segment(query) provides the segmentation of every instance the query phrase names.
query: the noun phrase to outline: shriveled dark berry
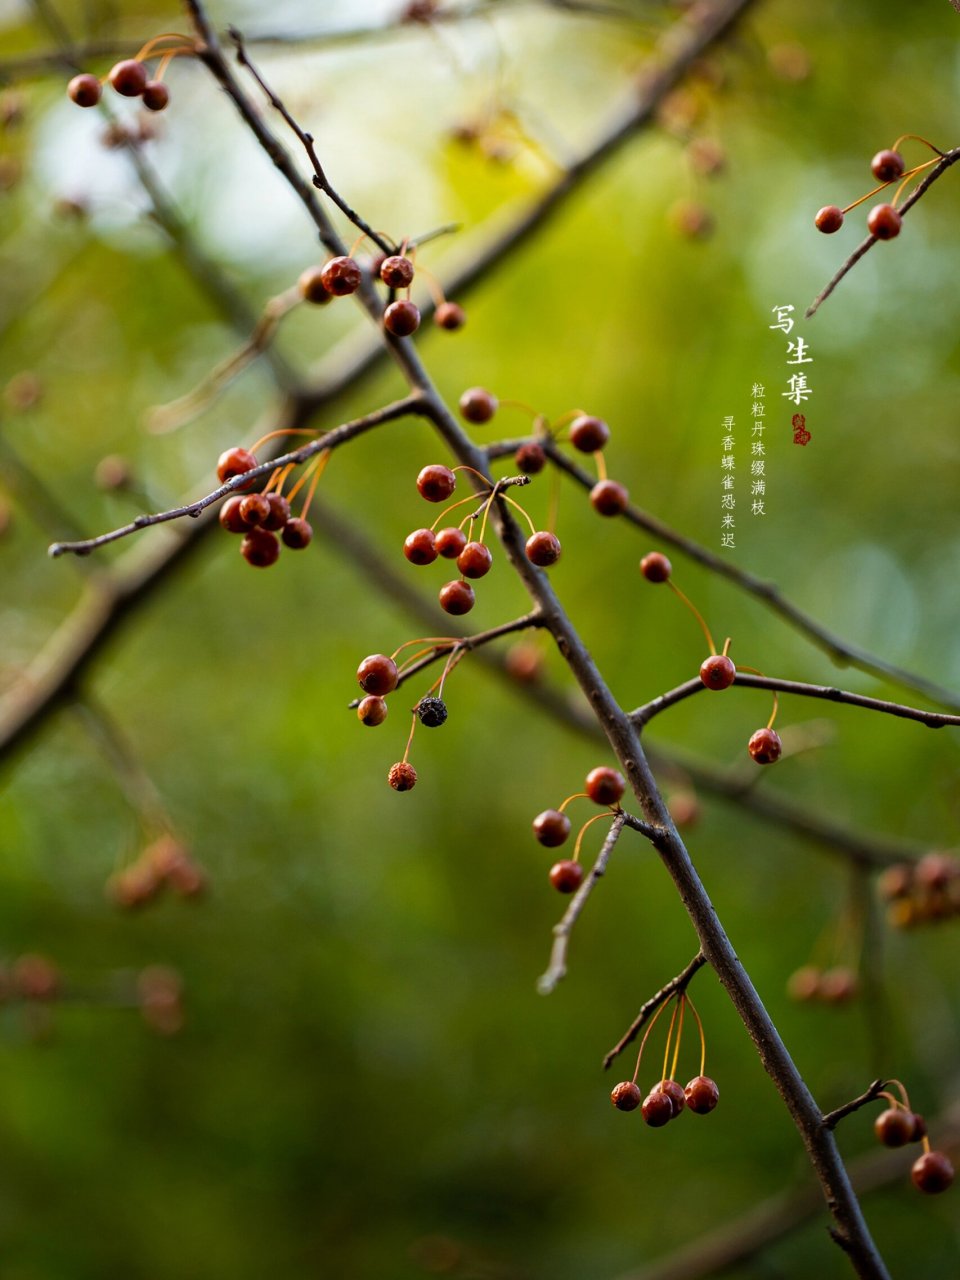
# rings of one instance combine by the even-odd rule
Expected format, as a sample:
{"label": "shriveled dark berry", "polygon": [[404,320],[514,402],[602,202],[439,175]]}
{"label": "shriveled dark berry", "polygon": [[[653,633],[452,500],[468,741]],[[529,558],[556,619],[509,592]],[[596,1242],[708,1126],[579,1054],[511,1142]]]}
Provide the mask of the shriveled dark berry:
{"label": "shriveled dark berry", "polygon": [[702,1115],[710,1112],[716,1107],[719,1097],[719,1090],[717,1084],[711,1079],[702,1075],[694,1078],[686,1086],[684,1092],[687,1106],[691,1112]]}
{"label": "shriveled dark berry", "polygon": [[581,415],[572,422],[569,431],[570,441],[580,452],[591,453],[596,452],[604,447],[609,439],[610,432],[607,423],[599,418],[587,415]]}
{"label": "shriveled dark berry", "polygon": [[684,1110],[686,1103],[685,1093],[683,1087],[678,1082],[667,1078],[659,1083],[652,1092],[658,1092],[664,1094],[670,1099],[673,1109],[673,1118],[677,1117]]}
{"label": "shriveled dark berry", "polygon": [[616,1109],[628,1112],[634,1110],[641,1105],[642,1095],[638,1086],[633,1081],[624,1081],[617,1084],[611,1092],[611,1102]]}
{"label": "shriveled dark berry", "polygon": [[384,698],[373,695],[366,695],[359,703],[357,707],[357,716],[363,724],[370,726],[377,726],[384,722],[388,713],[388,704]]}
{"label": "shriveled dark berry", "polygon": [[837,205],[829,205],[820,209],[815,216],[815,227],[824,234],[832,234],[839,230],[844,220],[844,213]]}
{"label": "shriveled dark berry", "polygon": [[419,309],[410,299],[402,299],[389,304],[385,309],[383,319],[385,328],[393,335],[399,337],[407,337],[414,333],[419,327],[421,318]]}
{"label": "shriveled dark berry", "polygon": [[570,833],[571,827],[570,819],[566,814],[554,809],[548,809],[537,815],[533,821],[532,826],[535,837],[540,844],[550,848],[558,847],[566,841]]}
{"label": "shriveled dark berry", "polygon": [[491,420],[498,409],[498,400],[491,392],[481,387],[474,387],[466,390],[460,397],[458,404],[460,414],[467,421],[475,425],[481,425]]}
{"label": "shriveled dark berry", "polygon": [[292,550],[305,549],[310,543],[313,536],[312,526],[304,518],[295,517],[288,520],[283,529],[281,535],[283,543]]}
{"label": "shriveled dark berry", "polygon": [[396,663],[391,657],[383,654],[372,654],[363,659],[357,670],[357,681],[366,693],[384,697],[398,686],[398,671]]}
{"label": "shriveled dark berry", "polygon": [[269,506],[269,511],[263,522],[263,527],[271,531],[279,532],[284,529],[290,517],[290,504],[287,498],[276,491],[265,495]]}
{"label": "shriveled dark berry", "polygon": [[726,689],[733,684],[736,674],[736,669],[734,663],[727,655],[714,655],[706,658],[701,665],[699,673],[702,683],[709,689],[716,691]]}
{"label": "shriveled dark berry", "polygon": [[166,84],[158,80],[147,81],[142,94],[142,100],[144,107],[151,111],[158,112],[164,110],[169,102],[169,90]]}
{"label": "shriveled dark berry", "polygon": [[432,563],[437,557],[438,553],[435,536],[432,530],[425,528],[421,528],[410,533],[405,540],[403,546],[404,555],[410,563],[417,565],[426,565]]}
{"label": "shriveled dark berry", "polygon": [[867,218],[867,226],[870,233],[879,240],[888,240],[896,237],[900,232],[902,224],[901,214],[891,204],[881,204],[872,208]]}
{"label": "shriveled dark berry", "polygon": [[245,535],[241,544],[241,552],[246,562],[255,567],[269,567],[276,563],[280,553],[280,544],[275,535],[261,528],[251,528],[249,532]]}
{"label": "shriveled dark berry", "polygon": [[448,710],[443,700],[438,697],[429,696],[421,699],[417,706],[416,711],[421,724],[428,728],[441,727],[448,717]]}
{"label": "shriveled dark berry", "polygon": [[471,611],[475,603],[475,593],[470,584],[462,580],[454,580],[447,583],[439,590],[439,603],[444,611],[455,616],[461,616]]}
{"label": "shriveled dark berry", "polygon": [[562,860],[552,866],[549,873],[550,882],[559,893],[568,894],[575,892],[582,884],[584,873],[581,863],[570,860]]}
{"label": "shriveled dark berry", "polygon": [[561,544],[556,535],[548,531],[537,531],[528,538],[525,545],[526,556],[533,564],[539,567],[549,567],[558,561],[562,552]]}
{"label": "shriveled dark berry", "polygon": [[671,563],[666,556],[658,552],[650,552],[640,562],[640,570],[645,579],[649,582],[659,584],[667,581],[671,575],[672,569]]}
{"label": "shriveled dark berry", "polygon": [[948,1189],[954,1179],[954,1170],[952,1164],[944,1153],[937,1151],[930,1151],[919,1157],[912,1166],[911,1173],[912,1180],[918,1189],[927,1194],[938,1194]]}
{"label": "shriveled dark berry", "polygon": [[401,255],[391,255],[383,259],[379,267],[379,278],[389,287],[395,289],[405,288],[410,285],[414,276],[414,265],[410,259]]}
{"label": "shriveled dark berry", "polygon": [[74,103],[83,108],[88,108],[98,105],[102,95],[102,86],[100,81],[95,75],[88,73],[82,73],[71,79],[67,87],[67,94]]}
{"label": "shriveled dark berry", "polygon": [[222,484],[255,468],[258,464],[256,457],[249,451],[241,447],[233,447],[223,452],[218,459],[217,470],[218,478]]}
{"label": "shriveled dark berry", "polygon": [[625,779],[619,771],[614,768],[606,766],[597,766],[587,775],[584,788],[589,798],[599,805],[608,806],[617,804],[623,795],[626,787]]}
{"label": "shriveled dark berry", "polygon": [[518,470],[524,474],[532,475],[540,473],[546,464],[547,456],[542,446],[535,442],[528,442],[519,446],[514,456],[514,462]]}
{"label": "shriveled dark berry", "polygon": [[322,282],[328,293],[337,296],[344,296],[354,293],[360,286],[362,275],[360,267],[351,256],[339,256],[329,259],[321,269]]}
{"label": "shriveled dark berry", "polygon": [[121,61],[114,65],[108,76],[109,81],[114,90],[123,96],[132,97],[137,97],[141,96],[148,82],[148,74],[147,67],[141,62],[131,59]]}
{"label": "shriveled dark berry", "polygon": [[642,1116],[645,1123],[651,1127],[661,1127],[667,1124],[674,1116],[674,1105],[669,1095],[659,1091],[652,1091],[642,1102]]}
{"label": "shriveled dark berry", "polygon": [[782,742],[776,731],[770,728],[763,728],[756,731],[748,741],[748,752],[754,761],[763,765],[774,763],[779,759],[782,753]]}
{"label": "shriveled dark berry", "polygon": [[905,167],[902,155],[897,151],[890,149],[884,149],[875,154],[871,162],[871,171],[878,182],[892,182],[903,175]]}
{"label": "shriveled dark berry", "polygon": [[467,318],[464,310],[458,303],[446,301],[437,306],[434,317],[436,324],[443,329],[449,331],[455,331],[464,327]]}
{"label": "shriveled dark berry", "polygon": [[416,483],[419,493],[425,500],[436,503],[444,501],[453,493],[456,482],[455,473],[449,468],[441,464],[432,464],[425,467],[419,472]]}
{"label": "shriveled dark berry", "polygon": [[628,490],[620,483],[610,479],[598,481],[590,493],[590,503],[599,514],[609,517],[621,514],[627,508],[629,497]]}
{"label": "shriveled dark berry", "polygon": [[457,566],[464,578],[479,579],[488,573],[492,565],[493,558],[488,546],[479,542],[473,541],[466,544],[457,559]]}
{"label": "shriveled dark berry", "polygon": [[237,534],[246,533],[249,528],[240,511],[241,504],[243,499],[237,495],[233,495],[224,502],[220,509],[218,517],[222,527],[229,532]]}
{"label": "shriveled dark berry", "polygon": [[411,790],[416,785],[417,775],[415,768],[407,762],[396,762],[390,769],[388,773],[388,782],[393,789],[400,792]]}
{"label": "shriveled dark berry", "polygon": [[466,534],[461,529],[454,527],[448,527],[437,532],[435,539],[436,548],[440,556],[449,559],[457,559],[467,544]]}
{"label": "shriveled dark berry", "polygon": [[260,493],[254,493],[242,498],[240,506],[240,514],[248,526],[263,526],[270,514],[270,504],[266,496]]}
{"label": "shriveled dark berry", "polygon": [[879,1142],[887,1147],[898,1148],[908,1144],[913,1140],[914,1122],[913,1114],[902,1108],[888,1108],[879,1114],[874,1121],[874,1133]]}
{"label": "shriveled dark berry", "polygon": [[298,289],[302,297],[308,302],[315,305],[323,305],[330,302],[333,296],[324,283],[323,268],[319,266],[313,266],[303,271],[298,280]]}

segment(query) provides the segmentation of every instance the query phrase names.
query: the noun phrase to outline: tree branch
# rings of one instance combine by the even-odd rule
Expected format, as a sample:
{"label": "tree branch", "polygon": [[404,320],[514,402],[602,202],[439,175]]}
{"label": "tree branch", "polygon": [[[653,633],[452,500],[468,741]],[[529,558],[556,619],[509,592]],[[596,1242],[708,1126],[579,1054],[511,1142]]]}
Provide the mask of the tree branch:
{"label": "tree branch", "polygon": [[667,983],[643,1005],[630,1027],[617,1043],[604,1057],[602,1065],[606,1071],[621,1053],[632,1043],[653,1014],[669,999],[676,994],[685,991],[693,977],[707,962],[706,956],[700,950],[684,969]]}

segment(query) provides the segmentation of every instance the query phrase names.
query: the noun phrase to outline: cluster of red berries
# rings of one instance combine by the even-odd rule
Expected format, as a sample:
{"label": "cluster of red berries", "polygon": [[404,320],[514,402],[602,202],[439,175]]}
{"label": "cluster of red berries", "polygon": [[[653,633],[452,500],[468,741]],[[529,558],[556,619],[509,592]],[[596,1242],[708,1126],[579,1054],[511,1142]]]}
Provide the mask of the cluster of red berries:
{"label": "cluster of red berries", "polygon": [[[148,110],[161,112],[169,103],[169,91],[166,84],[159,78],[151,79],[146,64],[136,59],[126,59],[115,64],[105,79],[117,93],[124,97],[139,98]],[[79,106],[89,108],[97,105],[102,97],[103,82],[96,76],[90,73],[80,73],[68,83],[67,92],[71,100]]]}
{"label": "cluster of red berries", "polygon": [[719,1099],[719,1088],[713,1080],[703,1075],[695,1076],[684,1088],[674,1079],[664,1079],[658,1082],[644,1098],[640,1089],[633,1080],[618,1083],[611,1092],[611,1102],[616,1109],[623,1111],[632,1111],[640,1107],[643,1120],[649,1127],[662,1127],[688,1109],[695,1114],[704,1115],[714,1111]]}
{"label": "cluster of red berries", "polygon": [[[941,158],[942,153],[925,139],[917,138],[937,154],[934,159],[907,170],[902,154],[896,149],[902,139],[889,148],[878,151],[871,161],[871,172],[880,185],[843,209],[835,205],[829,205],[820,209],[815,216],[815,224],[818,230],[826,234],[831,234],[839,230],[847,213],[892,183],[899,180],[904,184],[913,176]],[[867,227],[871,235],[880,240],[889,240],[899,235],[902,225],[902,217],[896,206],[897,200],[896,196],[893,203],[881,203],[871,209],[867,219]]]}
{"label": "cluster of red berries", "polygon": [[[533,819],[532,827],[535,838],[544,847],[555,848],[565,843],[571,833],[571,822],[564,810],[573,799],[586,798],[605,808],[617,808],[626,788],[625,778],[615,769],[608,766],[597,766],[587,775],[583,792],[572,795],[565,800],[558,809],[546,809]],[[560,893],[569,894],[575,892],[580,886],[584,877],[583,867],[579,860],[579,848],[585,829],[597,818],[592,818],[582,827],[577,840],[573,858],[559,861],[552,866],[549,873],[550,882]]]}
{"label": "cluster of red berries", "polygon": [[895,864],[884,871],[878,879],[878,891],[887,904],[888,921],[893,927],[906,928],[925,923],[948,920],[960,914],[960,860],[948,853],[931,852],[920,858],[915,864],[905,863]]}
{"label": "cluster of red berries", "polygon": [[[383,322],[385,329],[396,337],[409,337],[420,327],[421,311],[408,295],[415,273],[414,262],[405,254],[379,254],[369,265],[370,276],[392,290],[407,290],[407,297],[392,300],[384,307]],[[354,294],[362,283],[363,269],[356,259],[348,255],[332,257],[322,266],[309,268],[300,275],[298,286],[301,295],[307,302],[322,306],[334,298]],[[458,304],[440,299],[434,313],[435,324],[451,332],[462,328],[466,322],[466,313]]]}
{"label": "cluster of red berries", "polygon": [[[439,603],[446,613],[459,616],[470,612],[475,604],[475,592],[470,582],[486,576],[493,564],[493,555],[483,540],[486,516],[493,499],[501,490],[500,486],[492,485],[479,512],[467,517],[459,526],[436,528],[450,511],[473,500],[468,497],[452,504],[445,509],[430,528],[420,528],[410,533],[404,541],[403,553],[410,563],[421,566],[431,564],[439,557],[455,560],[461,576],[443,585],[439,593]],[[420,470],[416,482],[419,495],[430,503],[444,502],[453,494],[456,484],[456,472],[443,464],[431,464]],[[552,532],[534,530],[526,543],[526,554],[531,563],[543,568],[553,565],[560,557],[562,549],[558,538]],[[469,540],[462,526],[482,514],[484,518],[479,538]]]}
{"label": "cluster of red berries", "polygon": [[[400,670],[394,657],[383,654],[372,654],[362,660],[357,671],[357,680],[365,695],[357,705],[357,716],[364,725],[377,726],[384,722],[388,713],[387,695],[396,689],[400,678]],[[428,728],[442,727],[448,717],[448,709],[441,696],[433,696],[432,692],[420,699],[413,710],[414,718],[413,729],[418,722]],[[392,765],[388,773],[388,783],[395,791],[406,791],[413,789],[417,780],[417,771],[407,758],[413,735],[412,728],[404,759]],[[443,680],[453,665],[449,659],[444,675],[438,683],[442,687]],[[449,645],[453,651],[457,642],[451,639]]]}
{"label": "cluster of red berries", "polygon": [[859,994],[859,980],[856,972],[847,966],[839,965],[826,969],[810,964],[797,969],[790,977],[787,984],[788,995],[800,1002],[819,1002],[836,1005],[847,1003]]}
{"label": "cluster of red berries", "polygon": [[877,1116],[874,1125],[875,1136],[882,1145],[891,1148],[898,1148],[914,1143],[923,1143],[924,1153],[916,1159],[911,1168],[911,1175],[914,1185],[924,1194],[939,1194],[948,1189],[954,1180],[954,1168],[945,1153],[931,1149],[927,1133],[927,1127],[923,1117],[911,1109],[905,1090],[894,1080],[903,1095],[902,1102],[886,1091],[879,1095],[892,1104]]}
{"label": "cluster of red berries", "polygon": [[[268,567],[276,563],[280,554],[280,538],[289,549],[300,550],[309,545],[313,534],[312,528],[305,518],[292,516],[288,499],[278,492],[257,492],[244,495],[233,494],[224,501],[219,513],[219,522],[227,532],[243,535],[241,554],[247,563],[255,567]],[[259,466],[255,454],[241,447],[234,447],[225,451],[218,460],[217,475],[222,484]]]}
{"label": "cluster of red berries", "polygon": [[120,907],[126,910],[135,910],[154,900],[167,886],[181,898],[195,898],[201,896],[207,888],[207,877],[203,870],[190,855],[188,850],[170,835],[165,834],[149,845],[138,858],[112,877],[108,884],[109,897]]}

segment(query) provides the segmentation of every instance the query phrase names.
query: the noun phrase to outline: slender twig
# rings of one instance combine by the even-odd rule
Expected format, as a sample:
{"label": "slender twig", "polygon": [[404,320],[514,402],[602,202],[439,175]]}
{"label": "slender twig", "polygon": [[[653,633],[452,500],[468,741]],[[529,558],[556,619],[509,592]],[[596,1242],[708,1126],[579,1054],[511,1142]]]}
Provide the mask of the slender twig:
{"label": "slender twig", "polygon": [[73,705],[73,709],[111,767],[128,802],[141,823],[154,834],[169,831],[171,823],[159,792],[127,738],[114,718],[92,694],[85,692]]}
{"label": "slender twig", "polygon": [[887,1082],[881,1079],[875,1079],[863,1094],[840,1107],[824,1115],[822,1122],[825,1128],[832,1130],[842,1119],[874,1101],[886,1087]]}
{"label": "slender twig", "polygon": [[706,956],[700,950],[683,970],[668,982],[642,1006],[637,1016],[625,1033],[617,1043],[604,1057],[602,1065],[605,1070],[609,1068],[619,1055],[633,1042],[650,1018],[664,1002],[676,994],[685,991],[694,976],[707,962]]}

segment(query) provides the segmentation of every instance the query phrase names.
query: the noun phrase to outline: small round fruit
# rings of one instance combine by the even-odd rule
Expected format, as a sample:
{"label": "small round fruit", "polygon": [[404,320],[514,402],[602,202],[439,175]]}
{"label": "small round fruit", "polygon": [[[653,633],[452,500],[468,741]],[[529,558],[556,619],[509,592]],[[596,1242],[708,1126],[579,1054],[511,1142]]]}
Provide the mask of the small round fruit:
{"label": "small round fruit", "polygon": [[425,500],[436,503],[444,501],[453,493],[456,482],[455,473],[449,468],[441,464],[432,464],[423,468],[418,475],[416,483],[419,493]]}
{"label": "small round fruit", "polygon": [[927,1135],[927,1126],[924,1117],[918,1113],[911,1113],[913,1125],[910,1141],[914,1143],[922,1141]]}
{"label": "small round fruit", "polygon": [[624,1081],[617,1084],[611,1092],[611,1103],[618,1110],[628,1112],[636,1109],[641,1105],[642,1095],[638,1086],[633,1081]]}
{"label": "small round fruit", "polygon": [[169,90],[166,84],[161,81],[153,80],[146,83],[142,95],[143,107],[155,112],[164,110],[169,102]]}
{"label": "small round fruit", "polygon": [[369,726],[377,726],[384,722],[388,713],[388,704],[384,698],[372,695],[368,695],[361,700],[357,708],[357,716],[362,723]]}
{"label": "small round fruit", "polygon": [[672,564],[666,556],[658,552],[650,552],[640,562],[640,569],[642,574],[647,581],[658,584],[666,582],[670,577],[672,570]]}
{"label": "small round fruit", "polygon": [[410,285],[414,276],[414,265],[409,258],[399,255],[392,255],[383,259],[379,268],[379,275],[381,280],[392,289],[406,288]]}
{"label": "small round fruit", "polygon": [[458,403],[460,415],[467,421],[475,425],[481,425],[491,420],[498,409],[498,400],[492,393],[481,387],[468,388],[461,396]]}
{"label": "small round fruit", "polygon": [[609,439],[610,432],[607,423],[599,418],[587,415],[581,415],[572,422],[569,433],[571,443],[581,452],[590,453],[596,452],[604,447]]}
{"label": "small round fruit", "polygon": [[455,616],[461,616],[471,611],[475,604],[475,594],[473,588],[466,582],[462,580],[454,580],[447,583],[439,590],[439,603],[444,611]]}
{"label": "small round fruit", "polygon": [[464,327],[467,318],[464,309],[455,302],[446,301],[437,306],[434,317],[436,324],[443,329],[449,331],[456,331]]}
{"label": "small round fruit", "polygon": [[897,151],[890,149],[884,149],[875,154],[871,162],[871,170],[877,181],[885,183],[894,181],[903,175],[905,167],[902,155]]}
{"label": "small round fruit", "polygon": [[619,771],[614,768],[606,766],[597,766],[587,775],[585,783],[585,790],[590,799],[602,806],[609,806],[617,804],[623,795],[626,787],[625,779]]}
{"label": "small round fruit", "polygon": [[519,641],[507,650],[504,661],[506,671],[515,680],[524,684],[536,683],[543,675],[544,661],[543,652],[537,644],[527,641]]}
{"label": "small round fruit", "polygon": [[390,767],[388,774],[388,782],[393,789],[399,792],[411,790],[416,785],[417,775],[415,768],[407,762],[398,762]]}
{"label": "small round fruit", "polygon": [[592,489],[590,493],[590,503],[598,514],[609,517],[621,514],[627,508],[629,497],[628,490],[621,484],[613,480],[607,479],[598,482]]}
{"label": "small round fruit", "polygon": [[233,495],[226,500],[221,507],[218,516],[219,522],[226,531],[237,534],[246,533],[250,527],[243,518],[240,509],[243,499],[237,495]]}
{"label": "small round fruit", "polygon": [[734,663],[727,655],[714,655],[706,658],[701,665],[699,674],[702,682],[707,688],[716,691],[726,689],[733,684],[736,674],[736,669]]}
{"label": "small round fruit", "polygon": [[547,456],[542,446],[535,442],[528,442],[519,446],[514,456],[514,462],[518,470],[524,474],[532,475],[540,473],[546,464]]}
{"label": "small round fruit", "polygon": [[421,528],[410,533],[405,540],[403,546],[404,555],[410,563],[417,565],[427,565],[436,560],[438,553],[435,536],[432,530],[425,528]]}
{"label": "small round fruit", "polygon": [[241,447],[233,447],[223,452],[218,459],[217,470],[218,478],[222,484],[255,468],[258,464],[256,457],[249,451]]}
{"label": "small round fruit", "polygon": [[842,966],[837,966],[823,972],[820,980],[818,994],[820,998],[827,1003],[834,1004],[844,1004],[856,997],[859,989],[859,981],[856,973],[848,967]]}
{"label": "small round fruit", "polygon": [[263,527],[271,531],[278,532],[284,529],[290,517],[290,504],[288,499],[280,493],[272,492],[266,495],[269,511],[263,522]]}
{"label": "small round fruit", "polygon": [[448,716],[448,710],[446,704],[438,697],[429,696],[421,699],[417,706],[416,711],[421,724],[428,728],[439,727],[444,724]]}
{"label": "small round fruit", "polygon": [[319,266],[313,266],[303,271],[298,280],[298,289],[302,297],[308,302],[315,305],[323,305],[330,302],[333,296],[325,286],[323,276],[323,268]]}
{"label": "small round fruit", "polygon": [[141,96],[148,82],[148,72],[146,66],[141,62],[132,59],[119,62],[110,70],[108,78],[111,85],[120,95],[130,97],[137,97]]}
{"label": "small round fruit", "polygon": [[337,296],[346,296],[355,292],[361,284],[362,275],[360,267],[351,256],[338,256],[328,260],[321,269],[322,282],[328,293]]}
{"label": "small round fruit", "polygon": [[886,901],[891,901],[908,897],[913,886],[913,866],[909,863],[897,863],[885,869],[878,878],[877,885],[877,890],[880,896]]}
{"label": "small round fruit", "polygon": [[467,544],[466,534],[460,529],[455,527],[449,527],[440,530],[435,537],[435,545],[440,556],[449,559],[457,559]]}
{"label": "small round fruit", "polygon": [[281,536],[283,542],[289,549],[298,550],[306,548],[311,542],[313,535],[312,526],[303,518],[295,517],[288,520],[282,531]]}
{"label": "small round fruit", "polygon": [[457,567],[464,578],[479,579],[488,573],[492,565],[493,557],[488,547],[480,542],[473,541],[467,543],[457,560]]}
{"label": "small round fruit", "polygon": [[263,568],[272,566],[279,559],[280,545],[275,535],[261,528],[251,528],[244,538],[241,544],[241,553],[249,565]]}
{"label": "small round fruit", "polygon": [[88,108],[98,105],[102,95],[102,86],[100,81],[96,76],[89,73],[84,73],[76,76],[70,81],[67,87],[67,93],[71,100],[80,107]]}
{"label": "small round fruit", "polygon": [[397,687],[399,674],[395,661],[385,654],[373,654],[363,659],[357,670],[357,681],[366,693],[378,696],[385,696]]}
{"label": "small round fruit", "polygon": [[532,827],[535,837],[540,844],[549,848],[558,847],[566,841],[570,833],[571,827],[570,819],[566,814],[554,809],[548,809],[537,815],[532,822]]}
{"label": "small round fruit", "polygon": [[782,753],[782,742],[776,731],[770,728],[763,728],[756,731],[748,741],[748,751],[752,759],[757,763],[763,765],[774,763],[779,759]]}
{"label": "small round fruit", "polygon": [[717,1084],[711,1079],[702,1075],[694,1078],[686,1086],[684,1092],[687,1106],[691,1112],[702,1115],[710,1113],[717,1105],[719,1097],[719,1090]]}
{"label": "small round fruit", "polygon": [[844,213],[838,206],[830,205],[820,208],[815,217],[815,227],[824,234],[832,234],[839,230],[844,220]]}
{"label": "small round fruit", "polygon": [[241,516],[248,526],[263,526],[270,514],[270,505],[266,496],[260,493],[254,493],[242,498],[239,510]]}
{"label": "small round fruit", "polygon": [[912,1166],[911,1173],[912,1180],[919,1190],[927,1194],[937,1194],[946,1190],[954,1181],[954,1169],[946,1155],[937,1151],[930,1151],[919,1157]]}
{"label": "small round fruit", "polygon": [[659,1092],[669,1097],[673,1108],[673,1118],[677,1117],[684,1110],[686,1103],[685,1093],[683,1087],[678,1082],[671,1079],[667,1079],[660,1082],[652,1092]]}
{"label": "small round fruit", "polygon": [[542,568],[551,566],[559,560],[562,550],[560,542],[556,535],[548,531],[537,531],[528,538],[525,545],[526,557],[535,565]]}
{"label": "small round fruit", "polygon": [[818,967],[811,965],[805,965],[797,969],[789,978],[787,984],[787,991],[790,997],[799,1002],[806,1002],[819,998],[822,975]]}
{"label": "small round fruit", "polygon": [[893,1148],[899,1148],[911,1142],[913,1138],[914,1124],[913,1114],[901,1108],[888,1108],[877,1116],[874,1123],[875,1136],[882,1145]]}
{"label": "small round fruit", "polygon": [[867,227],[872,236],[880,240],[888,240],[896,237],[901,232],[902,220],[900,213],[890,204],[880,204],[871,209],[867,219]]}
{"label": "small round fruit", "polygon": [[651,1127],[661,1127],[667,1124],[674,1116],[674,1105],[669,1095],[659,1091],[652,1091],[642,1102],[642,1116],[645,1123]]}
{"label": "small round fruit", "polygon": [[584,875],[583,869],[580,863],[570,860],[562,860],[552,866],[549,873],[550,882],[557,891],[564,894],[570,894],[576,891],[582,883]]}
{"label": "small round fruit", "polygon": [[402,299],[389,304],[385,309],[383,319],[385,328],[393,335],[399,337],[407,337],[414,333],[419,327],[421,318],[419,309],[410,299]]}

